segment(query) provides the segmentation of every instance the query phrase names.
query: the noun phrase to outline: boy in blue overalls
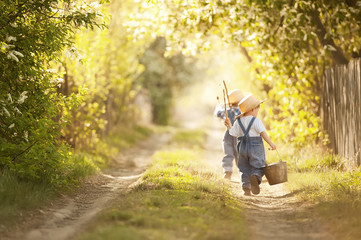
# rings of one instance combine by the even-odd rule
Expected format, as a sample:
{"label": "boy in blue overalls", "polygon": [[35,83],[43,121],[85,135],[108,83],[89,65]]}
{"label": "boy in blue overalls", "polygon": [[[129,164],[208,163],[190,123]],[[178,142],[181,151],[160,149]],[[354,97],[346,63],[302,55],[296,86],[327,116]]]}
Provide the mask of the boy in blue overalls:
{"label": "boy in blue overalls", "polygon": [[265,159],[265,151],[262,138],[269,144],[272,150],[276,150],[276,145],[271,141],[266,132],[266,129],[261,121],[257,117],[260,105],[263,101],[259,101],[250,93],[239,102],[239,107],[242,113],[242,114],[236,117],[237,121],[236,120],[232,127],[230,121],[225,121],[229,129],[229,134],[237,138],[238,138],[237,151],[238,149],[238,167],[241,173],[242,187],[244,191],[244,195],[250,196],[250,193],[259,194],[260,190],[259,186],[261,182],[264,172],[263,168],[266,164]]}
{"label": "boy in blue overalls", "polygon": [[[230,135],[228,129],[224,132],[223,142],[223,146],[222,144],[224,155],[222,159],[222,165],[224,173],[224,178],[230,180],[231,178],[233,166],[233,159],[237,159],[237,150],[236,146],[238,140]],[[227,111],[227,116],[233,126],[236,116],[242,114],[238,106],[239,101],[245,96],[239,89],[234,89],[228,93],[228,96],[231,107]],[[218,105],[215,110],[214,113],[215,116],[223,120],[227,119],[226,118],[225,110],[222,106]]]}

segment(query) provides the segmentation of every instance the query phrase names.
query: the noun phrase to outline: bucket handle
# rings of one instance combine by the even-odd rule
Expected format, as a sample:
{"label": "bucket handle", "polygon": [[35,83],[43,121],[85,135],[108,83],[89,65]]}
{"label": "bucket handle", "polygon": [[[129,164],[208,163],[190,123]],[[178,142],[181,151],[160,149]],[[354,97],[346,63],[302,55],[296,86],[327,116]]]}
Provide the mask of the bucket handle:
{"label": "bucket handle", "polygon": [[[282,162],[280,155],[277,149],[276,150],[277,154],[279,158],[279,161]],[[268,148],[268,150],[271,150],[271,148]],[[267,164],[266,163],[266,165],[267,165]]]}
{"label": "bucket handle", "polygon": [[282,162],[280,155],[277,149],[276,148],[277,155],[278,153],[279,161]]}

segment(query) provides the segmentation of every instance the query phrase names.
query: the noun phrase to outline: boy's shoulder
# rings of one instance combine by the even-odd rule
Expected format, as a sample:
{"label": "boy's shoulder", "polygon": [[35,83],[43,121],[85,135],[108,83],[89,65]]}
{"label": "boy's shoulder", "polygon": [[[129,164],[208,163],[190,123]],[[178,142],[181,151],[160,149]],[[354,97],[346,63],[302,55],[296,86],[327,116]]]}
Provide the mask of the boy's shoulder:
{"label": "boy's shoulder", "polygon": [[242,119],[242,121],[247,122],[251,122],[253,118],[255,119],[252,121],[256,122],[259,122],[263,124],[261,120],[259,118],[252,116],[244,116],[239,119]]}

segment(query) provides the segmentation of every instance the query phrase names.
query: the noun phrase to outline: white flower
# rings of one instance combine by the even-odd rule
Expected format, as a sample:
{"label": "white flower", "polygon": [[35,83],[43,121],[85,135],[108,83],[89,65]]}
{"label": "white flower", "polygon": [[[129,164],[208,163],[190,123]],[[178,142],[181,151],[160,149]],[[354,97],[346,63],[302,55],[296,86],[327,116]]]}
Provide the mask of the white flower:
{"label": "white flower", "polygon": [[25,92],[22,92],[18,101],[17,100],[18,104],[20,104],[24,103],[25,99],[29,97],[27,95],[26,97],[27,91],[23,91]]}
{"label": "white flower", "polygon": [[24,138],[28,143],[28,131],[24,131]]}
{"label": "white flower", "polygon": [[10,129],[14,127],[16,125],[14,123],[12,124],[8,127]]}
{"label": "white flower", "polygon": [[50,80],[51,84],[57,85],[64,82],[64,79],[62,78],[55,78],[57,79],[52,79]]}
{"label": "white flower", "polygon": [[22,114],[20,110],[16,107],[15,108],[14,107],[15,111],[19,113],[20,114]]}
{"label": "white flower", "polygon": [[13,23],[12,23],[9,25],[15,28],[19,27],[18,26],[15,22]]}
{"label": "white flower", "polygon": [[7,42],[14,41],[18,40],[16,38],[16,37],[11,36],[7,36],[6,39]]}
{"label": "white flower", "polygon": [[[13,50],[12,50],[8,52],[7,57],[8,59],[12,59],[16,61],[17,62],[19,62],[19,60],[17,56],[22,57],[23,57],[25,56],[21,53],[17,51]],[[6,45],[9,46],[13,46],[11,45]]]}
{"label": "white flower", "polygon": [[8,111],[4,106],[3,109],[5,113],[8,117],[10,117],[10,113]]}
{"label": "white flower", "polygon": [[11,53],[10,51],[7,55],[7,58],[9,59],[16,60],[14,61],[19,62],[19,60],[14,54],[12,50]]}
{"label": "white flower", "polygon": [[8,93],[8,100],[11,104],[13,102],[12,97],[10,93]]}
{"label": "white flower", "polygon": [[89,6],[94,8],[95,9],[99,8],[100,6],[101,8],[101,4],[98,3],[98,2],[94,2],[89,5]]}
{"label": "white flower", "polygon": [[14,50],[13,53],[18,56],[23,57],[25,56],[23,54],[19,52]]}
{"label": "white flower", "polygon": [[56,69],[47,69],[46,72],[51,73],[56,73],[57,72]]}

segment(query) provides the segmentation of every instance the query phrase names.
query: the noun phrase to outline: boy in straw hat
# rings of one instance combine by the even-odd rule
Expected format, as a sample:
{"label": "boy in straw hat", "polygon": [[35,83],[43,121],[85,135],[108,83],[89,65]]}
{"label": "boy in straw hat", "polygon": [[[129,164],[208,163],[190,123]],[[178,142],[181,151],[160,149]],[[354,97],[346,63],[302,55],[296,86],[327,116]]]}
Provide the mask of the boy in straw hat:
{"label": "boy in straw hat", "polygon": [[[237,139],[230,135],[228,129],[224,132],[223,142],[223,146],[222,144],[224,155],[222,159],[222,165],[224,173],[224,178],[230,180],[231,178],[233,166],[233,159],[237,159]],[[226,112],[227,110],[227,116],[231,124],[233,124],[237,115],[242,114],[238,106],[238,102],[245,96],[239,89],[234,89],[228,93],[228,97],[230,104],[230,108],[226,110],[221,105],[217,106],[214,112],[215,116],[223,120],[226,119]]]}
{"label": "boy in straw hat", "polygon": [[259,194],[260,190],[259,186],[264,174],[263,168],[266,164],[265,159],[265,150],[262,138],[269,144],[272,150],[276,150],[276,145],[271,141],[266,132],[266,129],[261,121],[257,117],[260,106],[260,104],[264,102],[257,99],[250,93],[239,102],[239,107],[242,113],[236,117],[237,120],[232,127],[230,120],[225,122],[228,127],[230,135],[238,138],[237,151],[238,149],[238,167],[241,172],[242,186],[245,195],[249,196],[251,192],[254,194]]}

